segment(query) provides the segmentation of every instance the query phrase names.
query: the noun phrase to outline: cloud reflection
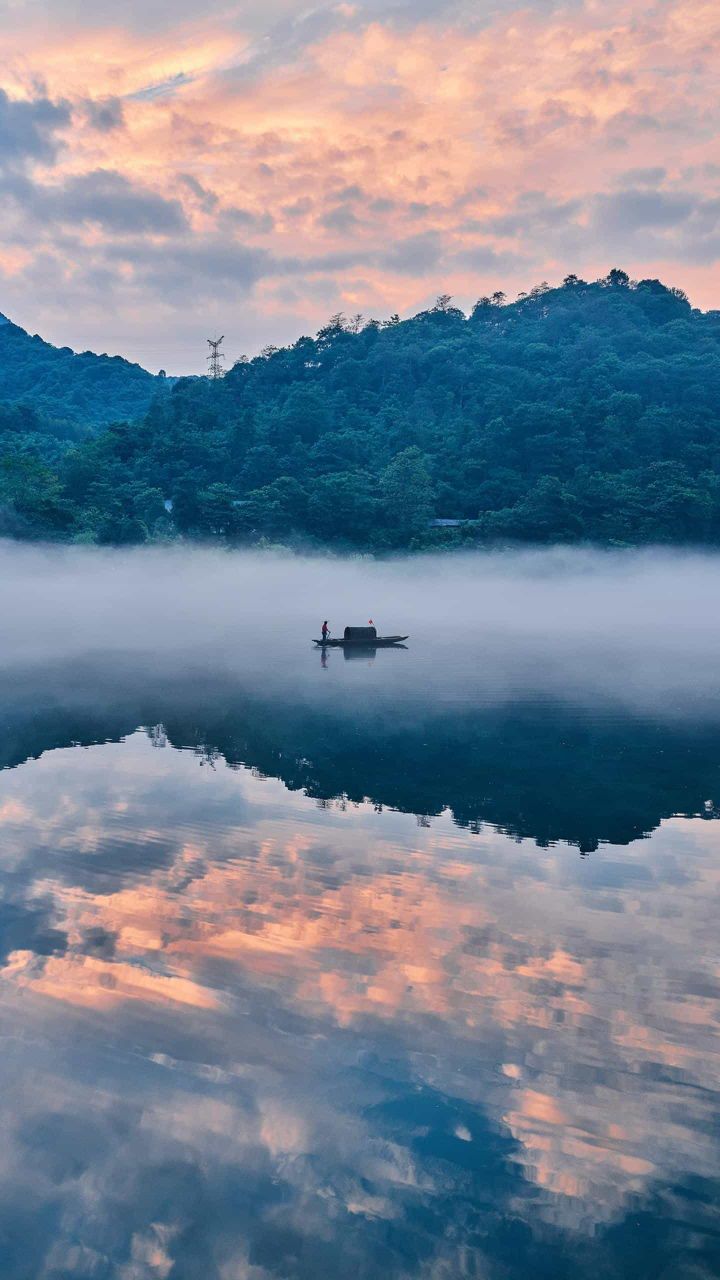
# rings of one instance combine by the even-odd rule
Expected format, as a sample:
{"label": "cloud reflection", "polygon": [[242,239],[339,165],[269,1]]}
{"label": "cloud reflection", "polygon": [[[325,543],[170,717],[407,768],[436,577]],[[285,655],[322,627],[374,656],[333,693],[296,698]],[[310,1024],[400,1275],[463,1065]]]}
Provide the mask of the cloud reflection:
{"label": "cloud reflection", "polygon": [[[8,1118],[10,1141],[0,1172],[3,1182],[13,1178],[38,1110],[54,1116],[48,1150],[65,1150],[60,1123],[89,1123],[99,1148],[80,1157],[85,1173],[64,1172],[57,1183],[65,1222],[36,1274],[89,1276],[108,1257],[128,1276],[161,1274],[180,1257],[193,1277],[211,1248],[217,1277],[333,1275],[328,1249],[345,1240],[357,1274],[375,1274],[370,1258],[384,1238],[385,1274],[406,1275],[400,1253],[419,1249],[417,1275],[464,1274],[451,1238],[431,1225],[436,1210],[460,1240],[468,1233],[460,1210],[467,1196],[491,1198],[499,1220],[510,1214],[569,1253],[581,1237],[601,1260],[605,1225],[618,1230],[633,1207],[668,1188],[701,1184],[718,1172],[718,972],[714,957],[718,845],[713,826],[679,819],[664,824],[649,843],[602,852],[589,864],[562,846],[546,850],[491,832],[469,838],[445,818],[424,829],[405,815],[317,806],[246,770],[201,770],[193,754],[157,749],[139,733],[123,744],[57,752],[0,777],[6,890],[22,910],[42,907],[62,944],[46,955],[18,945],[1,970],[4,1013],[20,1035],[6,1065],[22,1060],[26,1084]],[[178,1210],[159,1212],[157,1191],[142,1199],[159,1178],[166,1178]],[[210,1199],[210,1220],[190,1256],[188,1241]],[[116,857],[130,845],[151,852],[145,865]],[[245,1206],[235,1227],[228,1216],[232,1184]],[[37,1206],[48,1204],[49,1186],[39,1174],[32,1189]],[[72,1244],[70,1226],[83,1202],[81,1244]],[[392,1222],[398,1249],[377,1232]],[[114,1212],[121,1213],[121,1239],[108,1228]],[[473,1253],[492,1259],[494,1236]],[[693,1212],[702,1239],[702,1196]],[[122,1135],[103,1146],[108,1124]]]}

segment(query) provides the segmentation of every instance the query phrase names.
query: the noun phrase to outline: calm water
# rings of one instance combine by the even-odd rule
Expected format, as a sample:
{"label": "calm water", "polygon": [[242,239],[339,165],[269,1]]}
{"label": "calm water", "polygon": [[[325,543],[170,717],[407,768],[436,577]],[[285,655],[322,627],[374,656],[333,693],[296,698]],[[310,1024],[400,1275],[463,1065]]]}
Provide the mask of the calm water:
{"label": "calm water", "polygon": [[[206,555],[54,556],[0,547],[8,610],[0,639],[0,969],[2,1155],[0,1159],[0,1273],[4,1280],[327,1280],[399,1278],[704,1280],[720,1275],[720,948],[720,690],[718,561],[707,557],[504,556],[386,566]],[[325,615],[412,631],[407,651],[322,660],[307,641]]]}

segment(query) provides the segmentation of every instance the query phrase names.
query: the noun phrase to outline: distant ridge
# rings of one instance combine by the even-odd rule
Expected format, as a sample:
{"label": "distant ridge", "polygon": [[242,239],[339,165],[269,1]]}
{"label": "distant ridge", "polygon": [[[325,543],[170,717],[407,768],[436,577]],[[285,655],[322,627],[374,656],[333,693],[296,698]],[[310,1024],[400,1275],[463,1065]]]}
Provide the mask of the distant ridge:
{"label": "distant ridge", "polygon": [[134,420],[146,414],[161,379],[119,356],[98,355],[88,351],[78,354],[67,347],[58,348],[25,330],[0,313],[0,404],[7,406],[23,406],[34,414],[36,429],[43,433],[69,435],[84,435],[88,429],[100,429],[117,420]]}

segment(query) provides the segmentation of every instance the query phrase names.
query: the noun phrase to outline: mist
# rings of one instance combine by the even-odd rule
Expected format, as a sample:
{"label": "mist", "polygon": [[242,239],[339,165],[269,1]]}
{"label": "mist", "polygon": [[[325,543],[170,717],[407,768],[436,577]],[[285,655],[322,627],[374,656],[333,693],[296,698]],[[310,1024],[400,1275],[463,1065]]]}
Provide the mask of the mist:
{"label": "mist", "polygon": [[[711,553],[548,548],[372,560],[179,547],[124,550],[32,547],[1,542],[0,557],[5,606],[0,638],[0,669],[4,681],[69,665],[81,679],[84,664],[140,673],[155,679],[214,673],[263,696],[364,706],[406,702],[429,712],[449,704],[468,708],[537,699],[582,704],[602,702],[656,718],[720,718],[720,556]],[[339,650],[328,652],[326,668],[311,642],[326,617],[335,636],[348,624],[362,625],[372,618],[380,634],[409,634],[407,651],[383,651],[349,662]]]}

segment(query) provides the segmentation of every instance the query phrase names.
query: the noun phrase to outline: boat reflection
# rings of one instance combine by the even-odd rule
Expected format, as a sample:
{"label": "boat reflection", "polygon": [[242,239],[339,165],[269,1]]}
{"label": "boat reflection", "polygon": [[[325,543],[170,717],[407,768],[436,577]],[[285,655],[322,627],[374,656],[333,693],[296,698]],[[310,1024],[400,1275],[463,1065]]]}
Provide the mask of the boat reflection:
{"label": "boat reflection", "polygon": [[[377,655],[378,649],[375,645],[368,644],[367,646],[361,645],[347,646],[343,648],[344,657],[346,661],[353,661],[362,660],[373,662]],[[393,652],[399,650],[407,650],[408,646],[400,643],[396,643],[391,646],[387,646],[383,651]]]}
{"label": "boat reflection", "polygon": [[[370,643],[366,645],[357,643],[352,645],[342,646],[342,651],[345,661],[352,662],[358,662],[374,663],[378,652],[378,646]],[[329,647],[323,646],[318,646],[321,654],[320,662],[321,668],[328,668]],[[408,646],[400,643],[396,643],[391,646],[384,646],[383,651],[407,650]]]}
{"label": "boat reflection", "polygon": [[363,661],[367,663],[373,663],[377,655],[377,648],[371,645],[365,646],[356,646],[343,648],[343,653],[345,661]]}

